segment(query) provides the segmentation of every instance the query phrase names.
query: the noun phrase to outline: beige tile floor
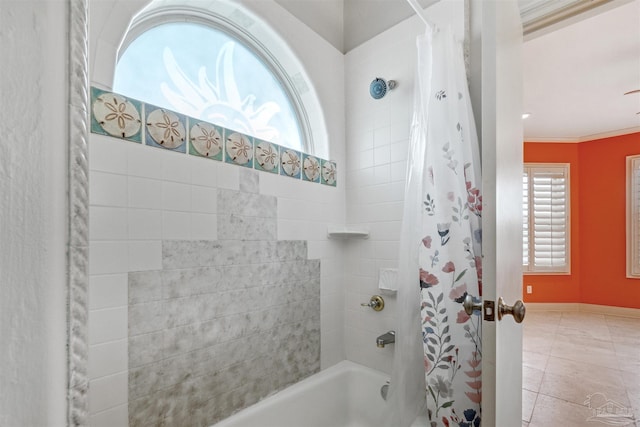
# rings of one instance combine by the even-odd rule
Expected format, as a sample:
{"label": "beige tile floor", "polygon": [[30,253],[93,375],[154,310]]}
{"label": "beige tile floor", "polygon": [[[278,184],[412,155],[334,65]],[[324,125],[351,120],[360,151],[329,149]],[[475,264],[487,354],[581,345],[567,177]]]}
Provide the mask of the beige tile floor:
{"label": "beige tile floor", "polygon": [[[556,427],[624,425],[640,427],[640,318],[630,318],[580,312],[550,312],[528,312],[523,323],[523,427]],[[594,413],[584,402],[592,395],[592,407],[598,407],[608,399],[624,408],[631,408],[632,418],[618,424],[606,424],[599,420],[588,420]]]}

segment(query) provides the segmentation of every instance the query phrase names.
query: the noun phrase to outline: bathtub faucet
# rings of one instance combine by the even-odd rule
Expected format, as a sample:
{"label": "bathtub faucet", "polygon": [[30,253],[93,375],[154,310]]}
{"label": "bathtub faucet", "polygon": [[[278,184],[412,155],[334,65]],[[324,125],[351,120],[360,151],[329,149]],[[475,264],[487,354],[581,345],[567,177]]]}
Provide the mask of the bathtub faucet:
{"label": "bathtub faucet", "polygon": [[384,334],[377,337],[376,341],[377,347],[382,348],[383,348],[388,344],[395,343],[395,331],[388,331],[388,332]]}

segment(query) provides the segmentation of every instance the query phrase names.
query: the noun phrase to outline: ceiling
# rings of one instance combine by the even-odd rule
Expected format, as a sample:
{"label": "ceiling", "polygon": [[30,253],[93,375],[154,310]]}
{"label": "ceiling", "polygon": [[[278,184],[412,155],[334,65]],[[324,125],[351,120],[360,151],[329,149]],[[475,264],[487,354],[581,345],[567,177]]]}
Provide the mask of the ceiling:
{"label": "ceiling", "polygon": [[[524,122],[525,140],[578,142],[598,137],[640,131],[640,93],[624,96],[625,92],[640,89],[640,0],[518,0],[525,30],[524,57],[524,111],[532,114]],[[275,0],[281,5],[342,52],[347,52],[414,14],[406,0]],[[423,7],[428,7],[438,0],[418,0]]]}
{"label": "ceiling", "polygon": [[634,0],[579,21],[531,39],[524,42],[524,110],[532,115],[524,121],[525,140],[536,141],[571,141],[576,142],[640,130],[640,97],[640,93],[624,95],[628,91],[640,89],[640,0]]}

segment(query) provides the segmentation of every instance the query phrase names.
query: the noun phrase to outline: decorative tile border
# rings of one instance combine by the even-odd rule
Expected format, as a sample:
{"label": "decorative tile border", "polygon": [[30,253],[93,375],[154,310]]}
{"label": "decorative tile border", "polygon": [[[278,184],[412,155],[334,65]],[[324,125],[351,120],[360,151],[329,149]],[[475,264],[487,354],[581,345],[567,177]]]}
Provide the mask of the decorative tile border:
{"label": "decorative tile border", "polygon": [[337,172],[336,163],[334,162],[321,159],[321,180],[323,184],[332,186],[336,186],[336,178]]}
{"label": "decorative tile border", "polygon": [[146,145],[164,148],[182,153],[186,152],[187,131],[186,130],[186,116],[181,115],[165,109],[145,104],[145,130],[145,139]]}
{"label": "decorative tile border", "polygon": [[319,183],[330,186],[336,187],[336,163],[250,136],[213,124],[111,92],[91,87],[91,111],[90,124],[91,132],[199,157],[203,157],[265,172],[277,174],[314,183]]}
{"label": "decorative tile border", "polygon": [[312,182],[320,182],[321,177],[321,173],[320,160],[313,156],[307,154],[303,154],[303,158],[302,167],[303,173],[302,175],[304,180]]}
{"label": "decorative tile border", "polygon": [[288,176],[293,178],[300,179],[301,175],[301,153],[292,149],[286,148],[281,151],[280,164],[281,162],[281,175]]}

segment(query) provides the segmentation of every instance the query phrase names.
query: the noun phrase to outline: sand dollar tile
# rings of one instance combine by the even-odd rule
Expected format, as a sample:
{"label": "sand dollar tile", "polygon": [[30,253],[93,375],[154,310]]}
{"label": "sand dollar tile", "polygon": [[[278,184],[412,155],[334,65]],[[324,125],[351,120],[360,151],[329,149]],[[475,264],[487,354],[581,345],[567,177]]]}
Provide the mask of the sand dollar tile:
{"label": "sand dollar tile", "polygon": [[301,172],[301,158],[300,153],[294,150],[290,149],[284,149],[281,154],[281,174],[284,175],[296,178],[300,178]]}
{"label": "sand dollar tile", "polygon": [[146,117],[147,144],[177,151],[185,152],[184,145],[186,139],[186,121],[185,117],[166,109],[154,107],[147,104],[146,109],[147,116]]}
{"label": "sand dollar tile", "polygon": [[322,160],[321,173],[321,183],[332,186],[336,186],[337,176],[337,170],[336,163],[331,161]]}
{"label": "sand dollar tile", "polygon": [[279,169],[279,147],[276,145],[266,141],[257,141],[255,149],[255,154],[254,167],[256,169],[273,173],[278,173]]}
{"label": "sand dollar tile", "polygon": [[227,162],[247,167],[253,167],[253,143],[251,138],[238,132],[227,131],[226,131],[227,134],[225,148]]}
{"label": "sand dollar tile", "polygon": [[92,102],[91,107],[92,111],[91,132],[131,140],[137,142],[141,142],[141,130],[142,126],[141,117],[141,103],[117,94],[91,87]]}
{"label": "sand dollar tile", "polygon": [[206,122],[196,121],[190,129],[189,136],[190,146],[189,153],[195,155],[209,158],[217,160],[221,160],[223,151],[223,129]]}
{"label": "sand dollar tile", "polygon": [[321,170],[320,165],[320,161],[315,157],[307,154],[303,154],[303,159],[302,166],[303,172],[302,176],[304,180],[314,182],[320,182],[320,172]]}

